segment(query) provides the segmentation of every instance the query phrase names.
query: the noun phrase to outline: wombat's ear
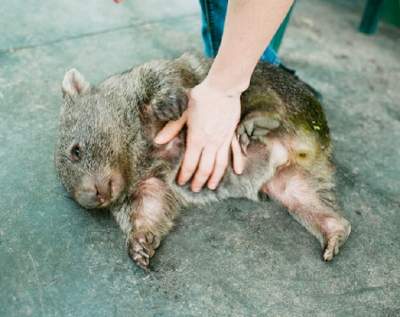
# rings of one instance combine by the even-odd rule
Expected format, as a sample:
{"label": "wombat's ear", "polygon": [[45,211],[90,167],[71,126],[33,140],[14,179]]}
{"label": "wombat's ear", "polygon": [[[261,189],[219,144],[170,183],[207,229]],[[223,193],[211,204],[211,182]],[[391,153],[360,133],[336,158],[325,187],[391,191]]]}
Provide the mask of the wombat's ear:
{"label": "wombat's ear", "polygon": [[66,95],[73,96],[84,94],[86,92],[90,89],[90,85],[85,79],[81,73],[80,73],[75,69],[69,69],[71,70],[67,71],[65,75],[62,83],[62,87],[63,95],[66,96]]}

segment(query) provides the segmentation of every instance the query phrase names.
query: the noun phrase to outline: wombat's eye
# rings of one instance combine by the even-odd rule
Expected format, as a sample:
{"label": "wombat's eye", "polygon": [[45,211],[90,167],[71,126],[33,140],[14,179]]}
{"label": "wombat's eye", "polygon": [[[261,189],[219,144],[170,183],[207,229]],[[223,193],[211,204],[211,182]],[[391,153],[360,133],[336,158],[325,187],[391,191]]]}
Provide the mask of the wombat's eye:
{"label": "wombat's eye", "polygon": [[79,161],[81,158],[82,152],[79,144],[74,144],[76,145],[73,145],[70,151],[70,157],[72,161]]}

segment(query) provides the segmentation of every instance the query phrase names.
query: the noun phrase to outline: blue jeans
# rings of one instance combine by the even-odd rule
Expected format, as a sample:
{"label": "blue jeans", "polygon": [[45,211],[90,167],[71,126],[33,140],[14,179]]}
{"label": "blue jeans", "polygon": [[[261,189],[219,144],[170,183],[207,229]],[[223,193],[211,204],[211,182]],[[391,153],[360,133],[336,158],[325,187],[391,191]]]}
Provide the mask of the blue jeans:
{"label": "blue jeans", "polygon": [[[227,9],[227,4],[228,0],[199,0],[202,12],[202,35],[203,41],[205,48],[205,55],[208,57],[215,57],[218,51],[223,33],[225,16]],[[274,49],[267,47],[260,59],[261,61],[265,61],[271,64],[279,65],[280,61],[278,56]]]}

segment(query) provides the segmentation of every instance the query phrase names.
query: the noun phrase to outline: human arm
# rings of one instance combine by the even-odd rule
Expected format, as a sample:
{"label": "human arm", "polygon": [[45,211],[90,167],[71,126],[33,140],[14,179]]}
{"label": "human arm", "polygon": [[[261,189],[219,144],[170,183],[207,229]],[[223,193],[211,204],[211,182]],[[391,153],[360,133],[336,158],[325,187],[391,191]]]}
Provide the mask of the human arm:
{"label": "human arm", "polygon": [[232,147],[233,157],[233,166],[236,173],[240,174],[243,169],[243,159],[234,132],[240,118],[240,95],[249,85],[251,76],[260,56],[280,25],[293,2],[289,0],[233,0],[228,2],[228,7],[224,33],[218,53],[206,78],[190,91],[188,109],[179,120],[168,123],[155,139],[157,143],[168,143],[186,123],[188,127],[187,146],[178,181],[180,185],[184,184],[195,174],[192,181],[192,191],[199,191],[207,181],[209,189],[215,189],[223,175],[229,160],[229,148]]}

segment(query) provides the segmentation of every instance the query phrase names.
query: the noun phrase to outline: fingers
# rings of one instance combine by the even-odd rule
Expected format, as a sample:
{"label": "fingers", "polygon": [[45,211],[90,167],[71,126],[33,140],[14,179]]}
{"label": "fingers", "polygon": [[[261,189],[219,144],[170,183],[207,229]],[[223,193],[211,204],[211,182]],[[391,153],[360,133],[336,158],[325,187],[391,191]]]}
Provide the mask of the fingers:
{"label": "fingers", "polygon": [[187,146],[178,179],[178,184],[183,185],[191,178],[197,167],[201,154],[203,147],[197,142],[192,141],[188,135],[187,140]]}
{"label": "fingers", "polygon": [[163,128],[156,136],[154,140],[155,143],[160,144],[165,144],[169,142],[175,137],[177,136],[180,131],[184,126],[186,124],[187,118],[187,112],[185,111],[179,119],[175,121],[171,121],[166,124]]}
{"label": "fingers", "polygon": [[[192,191],[199,192],[207,181],[208,189],[215,190],[224,175],[229,162],[229,143],[223,144],[218,151],[210,147],[203,148],[190,146],[190,144],[195,144],[189,142],[187,152],[186,150],[184,160],[179,177],[178,182],[181,185],[185,184],[192,176],[195,172],[191,186]],[[234,136],[230,145],[232,149],[233,163],[233,168],[236,174],[241,174],[244,169],[244,159],[242,151],[236,136]]]}
{"label": "fingers", "polygon": [[236,136],[234,136],[232,140],[231,145],[233,160],[233,168],[236,174],[242,174],[244,169],[244,157],[242,152],[241,147],[238,141]]}
{"label": "fingers", "polygon": [[225,173],[226,169],[228,165],[229,155],[229,142],[228,144],[224,144],[224,146],[223,147],[219,149],[216,156],[214,168],[212,175],[209,180],[207,184],[209,189],[214,190],[216,189],[218,185]]}
{"label": "fingers", "polygon": [[192,184],[191,187],[193,192],[199,192],[207,181],[212,173],[214,169],[215,158],[216,156],[216,152],[212,147],[211,149],[207,147],[203,150],[200,161],[198,167],[198,168],[193,178]]}

